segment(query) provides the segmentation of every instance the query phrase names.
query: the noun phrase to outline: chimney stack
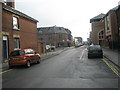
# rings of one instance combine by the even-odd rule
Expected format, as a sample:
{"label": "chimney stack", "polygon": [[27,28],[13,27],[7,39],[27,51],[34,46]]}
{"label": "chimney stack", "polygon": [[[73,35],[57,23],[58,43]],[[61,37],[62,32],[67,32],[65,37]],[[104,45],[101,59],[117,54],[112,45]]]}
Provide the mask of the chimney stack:
{"label": "chimney stack", "polygon": [[9,7],[15,8],[15,4],[14,0],[6,0],[6,5],[11,6]]}

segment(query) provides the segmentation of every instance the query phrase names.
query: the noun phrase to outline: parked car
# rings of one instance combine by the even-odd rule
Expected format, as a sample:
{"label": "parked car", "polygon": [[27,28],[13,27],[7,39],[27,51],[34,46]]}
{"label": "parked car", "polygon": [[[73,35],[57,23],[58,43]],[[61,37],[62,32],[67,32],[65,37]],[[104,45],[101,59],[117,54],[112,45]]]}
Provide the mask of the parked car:
{"label": "parked car", "polygon": [[56,47],[55,46],[51,46],[51,50],[55,50]]}
{"label": "parked car", "polygon": [[40,63],[41,58],[40,54],[39,54],[32,49],[18,49],[20,50],[15,50],[10,53],[8,62],[9,64],[9,68],[12,68],[14,66],[18,66],[23,65],[27,67],[30,67],[32,63]]}
{"label": "parked car", "polygon": [[100,45],[90,45],[88,48],[88,58],[94,57],[98,57],[103,58],[103,51]]}

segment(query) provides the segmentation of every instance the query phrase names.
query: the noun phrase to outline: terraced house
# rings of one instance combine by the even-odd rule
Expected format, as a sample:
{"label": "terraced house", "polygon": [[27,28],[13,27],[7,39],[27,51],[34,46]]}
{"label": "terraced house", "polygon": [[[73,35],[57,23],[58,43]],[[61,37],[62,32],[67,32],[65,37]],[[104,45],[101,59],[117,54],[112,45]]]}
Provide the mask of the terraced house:
{"label": "terraced house", "polygon": [[15,9],[15,4],[14,0],[11,0],[11,3],[10,0],[8,0],[8,3],[7,1],[2,3],[2,45],[3,51],[2,49],[3,56],[2,54],[3,58],[3,61],[7,59],[10,52],[16,49],[31,48],[37,51],[38,50],[37,45],[37,22],[39,22],[35,19]]}

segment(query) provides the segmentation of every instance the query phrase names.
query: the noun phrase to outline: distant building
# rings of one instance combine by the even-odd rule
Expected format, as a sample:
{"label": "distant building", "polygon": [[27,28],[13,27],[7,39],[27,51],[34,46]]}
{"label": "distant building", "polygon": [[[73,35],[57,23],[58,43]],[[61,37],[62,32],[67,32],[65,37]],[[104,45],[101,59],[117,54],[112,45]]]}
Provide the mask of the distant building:
{"label": "distant building", "polygon": [[13,2],[9,2],[9,0],[5,0],[8,2],[3,3],[2,6],[2,40],[3,46],[2,44],[3,51],[2,49],[3,55],[3,60],[9,59],[8,58],[8,56],[10,52],[17,49],[30,48],[31,48],[37,51],[38,50],[37,47],[37,22],[39,22],[35,19],[15,9],[14,6],[15,5],[14,0],[11,1]]}
{"label": "distant building", "polygon": [[93,44],[98,44],[102,46],[104,46],[105,42],[105,38],[104,34],[105,30],[104,28],[105,24],[104,26],[105,23],[103,19],[103,16],[104,18],[105,14],[100,13],[102,14],[100,14],[96,16],[91,19],[90,18],[91,28],[92,26],[91,36],[90,36]]}
{"label": "distant building", "polygon": [[75,46],[79,46],[82,45],[83,41],[82,37],[74,37],[75,45]]}
{"label": "distant building", "polygon": [[82,37],[75,37],[75,40],[76,38],[78,42],[80,43],[84,42],[83,41]]}
{"label": "distant building", "polygon": [[51,27],[42,27],[38,28],[38,39],[43,41],[44,39],[46,41],[45,44],[48,45],[59,47],[64,46],[70,46],[71,44],[72,37],[71,32],[71,31],[63,27],[60,27],[55,26]]}

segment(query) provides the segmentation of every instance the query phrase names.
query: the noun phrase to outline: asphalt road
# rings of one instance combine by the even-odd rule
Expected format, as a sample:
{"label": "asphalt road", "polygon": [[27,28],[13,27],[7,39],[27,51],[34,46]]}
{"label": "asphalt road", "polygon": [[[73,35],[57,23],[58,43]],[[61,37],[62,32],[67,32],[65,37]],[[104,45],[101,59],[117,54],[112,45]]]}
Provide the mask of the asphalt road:
{"label": "asphalt road", "polygon": [[101,58],[97,58],[89,59],[87,57],[87,51],[86,46],[81,46],[83,47],[70,49],[68,50],[63,52],[56,56],[50,58],[43,61],[39,64],[35,64],[33,65],[29,68],[20,67],[16,67],[12,69],[7,72],[3,73],[2,78],[3,81],[2,82],[3,88],[118,88],[118,76],[112,72],[110,68],[105,64]]}

